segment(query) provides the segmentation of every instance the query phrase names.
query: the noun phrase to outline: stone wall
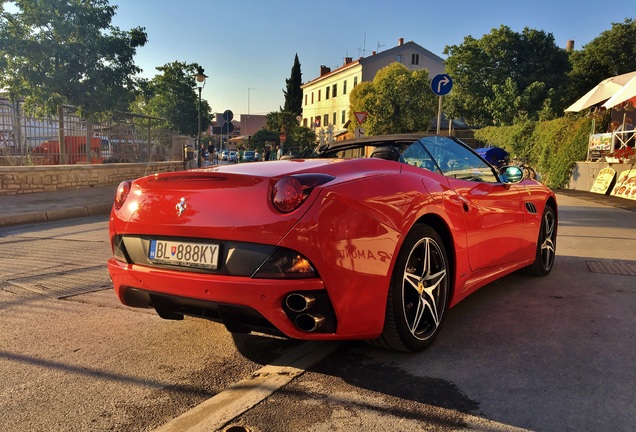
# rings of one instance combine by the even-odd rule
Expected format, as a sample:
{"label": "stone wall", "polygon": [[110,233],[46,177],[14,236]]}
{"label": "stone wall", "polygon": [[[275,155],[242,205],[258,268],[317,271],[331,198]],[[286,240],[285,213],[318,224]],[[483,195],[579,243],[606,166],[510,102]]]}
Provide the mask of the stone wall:
{"label": "stone wall", "polygon": [[[96,186],[115,185],[124,180],[133,179],[146,175],[161,172],[178,171],[183,169],[183,162],[177,161],[163,162],[89,165],[91,164],[35,166],[0,166],[0,195],[14,195]],[[636,168],[633,164],[610,164],[603,162],[580,162],[575,164],[568,188],[578,190],[590,190],[599,171],[607,166],[611,166],[618,172],[628,169]]]}
{"label": "stone wall", "polygon": [[616,171],[617,175],[623,171],[636,168],[633,163],[621,163],[593,162],[578,162],[574,166],[567,189],[590,191],[599,173],[603,168],[610,167]]}
{"label": "stone wall", "polygon": [[45,166],[0,166],[0,195],[12,195],[33,193],[73,188],[79,188],[117,184],[122,181],[160,172],[177,171],[183,169],[183,162],[178,161],[129,164],[131,163],[91,165],[89,164]]}

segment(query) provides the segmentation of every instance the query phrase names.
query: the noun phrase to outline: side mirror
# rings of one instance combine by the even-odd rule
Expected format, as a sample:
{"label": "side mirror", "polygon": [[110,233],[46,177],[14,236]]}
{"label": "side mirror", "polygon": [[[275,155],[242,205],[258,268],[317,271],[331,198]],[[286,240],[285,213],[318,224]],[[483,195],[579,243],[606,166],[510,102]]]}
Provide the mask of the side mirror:
{"label": "side mirror", "polygon": [[499,173],[501,181],[505,183],[511,184],[518,183],[523,180],[524,175],[522,170],[518,167],[514,166],[505,166],[500,169]]}

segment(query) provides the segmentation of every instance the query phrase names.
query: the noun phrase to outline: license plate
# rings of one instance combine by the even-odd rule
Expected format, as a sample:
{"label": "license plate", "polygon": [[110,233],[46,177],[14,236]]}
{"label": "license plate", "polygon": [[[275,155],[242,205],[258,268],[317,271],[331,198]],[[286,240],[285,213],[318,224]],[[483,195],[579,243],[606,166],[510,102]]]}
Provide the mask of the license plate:
{"label": "license plate", "polygon": [[217,269],[219,244],[208,244],[158,240],[150,240],[150,246],[148,258],[154,263],[168,264],[196,268]]}

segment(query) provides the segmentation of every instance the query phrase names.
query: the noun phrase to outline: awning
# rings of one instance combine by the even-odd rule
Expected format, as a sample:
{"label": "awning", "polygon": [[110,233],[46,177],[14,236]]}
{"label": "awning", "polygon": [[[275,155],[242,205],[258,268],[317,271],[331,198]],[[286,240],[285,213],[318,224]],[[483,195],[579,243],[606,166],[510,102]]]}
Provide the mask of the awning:
{"label": "awning", "polygon": [[632,78],[636,77],[636,71],[605,79],[569,107],[564,110],[567,112],[578,112],[609,99],[613,96],[627,84]]}

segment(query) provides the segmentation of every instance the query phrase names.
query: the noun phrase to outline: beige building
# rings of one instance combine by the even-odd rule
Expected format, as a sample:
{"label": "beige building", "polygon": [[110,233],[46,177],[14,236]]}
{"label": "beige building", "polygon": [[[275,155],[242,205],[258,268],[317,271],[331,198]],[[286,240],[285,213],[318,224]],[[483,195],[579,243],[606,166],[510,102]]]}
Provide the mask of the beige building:
{"label": "beige building", "polygon": [[302,125],[314,129],[321,142],[330,142],[346,135],[347,129],[350,91],[359,83],[365,81],[372,81],[379,70],[394,62],[399,62],[411,70],[427,69],[429,73],[429,78],[444,72],[444,63],[443,59],[412,41],[404,43],[404,38],[400,38],[397,46],[379,53],[373,52],[371,56],[362,57],[355,61],[351,58],[345,58],[344,65],[334,70],[322,65],[320,71],[320,76],[302,85],[303,95],[303,102]]}

